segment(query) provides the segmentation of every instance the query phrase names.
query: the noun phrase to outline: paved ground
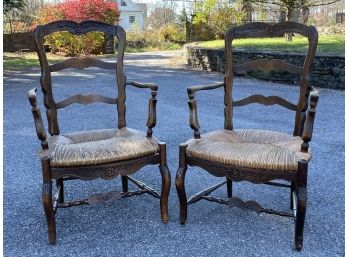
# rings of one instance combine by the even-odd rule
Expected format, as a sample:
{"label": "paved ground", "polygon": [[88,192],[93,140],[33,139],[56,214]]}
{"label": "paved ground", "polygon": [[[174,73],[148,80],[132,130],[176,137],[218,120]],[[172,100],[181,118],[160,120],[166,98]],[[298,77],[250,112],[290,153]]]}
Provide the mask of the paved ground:
{"label": "paved ground", "polygon": [[[38,70],[5,74],[4,87],[4,256],[210,256],[344,256],[344,250],[344,100],[344,92],[321,89],[312,146],[314,156],[310,165],[308,196],[308,210],[306,220],[303,250],[301,254],[293,249],[293,219],[250,212],[202,201],[189,207],[188,222],[184,227],[178,223],[178,201],[174,185],[170,195],[170,222],[165,225],[159,221],[159,202],[148,195],[119,201],[106,206],[82,207],[59,210],[57,217],[57,229],[58,241],[56,246],[48,246],[46,234],[46,224],[41,204],[41,173],[37,150],[40,144],[36,139],[29,104],[26,98],[26,91],[39,84]],[[186,87],[222,81],[222,75],[188,71],[181,66],[163,68],[163,62],[172,65],[179,59],[175,53],[168,62],[169,53],[126,55],[126,70],[128,78],[144,82],[154,82],[160,85],[158,97],[158,124],[153,132],[155,136],[168,143],[168,158],[173,184],[178,161],[178,144],[193,136],[188,124],[188,113]],[[107,95],[115,95],[113,74],[96,69],[91,69],[85,72],[75,71],[58,74],[54,79],[57,98],[62,98],[72,92],[101,92]],[[62,132],[75,130],[114,127],[116,123],[115,110],[110,106],[95,104],[81,111],[86,106],[77,106],[61,111],[60,119]],[[267,108],[255,105],[235,110],[235,127],[275,129],[290,133],[292,129],[293,113],[276,107]],[[256,199],[266,207],[285,210],[289,207],[287,190],[241,182],[234,185],[234,194],[244,199]],[[198,102],[202,133],[223,127],[223,93],[221,88],[213,91],[198,93]],[[257,80],[237,79],[235,85],[235,99],[256,91],[269,95],[277,93],[291,100],[297,99],[297,87],[262,82]],[[145,129],[148,90],[129,88],[127,97],[127,126],[139,129]],[[68,182],[66,193],[68,199],[87,197],[94,192],[105,192],[120,186],[120,181],[98,181],[84,183]],[[187,174],[187,193],[190,195],[222,179],[214,178],[199,168],[190,168]],[[158,168],[148,167],[139,172],[136,177],[159,188],[160,180]],[[225,189],[215,191],[217,196],[226,197]]]}

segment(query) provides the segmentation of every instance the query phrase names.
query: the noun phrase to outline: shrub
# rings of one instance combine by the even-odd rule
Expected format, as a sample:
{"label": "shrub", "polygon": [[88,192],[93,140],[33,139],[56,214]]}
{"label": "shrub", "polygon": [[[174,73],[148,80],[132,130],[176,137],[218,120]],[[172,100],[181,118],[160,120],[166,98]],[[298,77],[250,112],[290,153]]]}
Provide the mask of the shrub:
{"label": "shrub", "polygon": [[232,25],[241,23],[244,17],[245,13],[242,11],[238,11],[230,0],[205,0],[198,3],[197,8],[196,14],[193,20],[194,24],[204,23],[209,27],[214,34],[216,38],[220,39],[223,38],[225,31]]}
{"label": "shrub", "polygon": [[[119,20],[119,11],[116,3],[111,0],[69,0],[62,3],[54,4],[50,4],[41,9],[39,14],[38,23],[43,24],[63,19],[74,20],[72,21],[80,22],[84,20],[93,20],[100,21],[112,24]],[[103,33],[97,32],[91,32],[81,36],[72,35],[70,32],[61,32],[59,33],[54,33],[46,37],[46,42],[50,47],[52,52],[56,52],[58,51],[63,52],[69,55],[84,54],[92,53],[93,54],[97,54],[101,52],[104,42],[104,37]]]}
{"label": "shrub", "polygon": [[168,24],[159,28],[159,33],[162,38],[163,39],[168,42],[168,41],[171,42],[184,43],[186,39],[185,29],[182,28],[175,24]]}

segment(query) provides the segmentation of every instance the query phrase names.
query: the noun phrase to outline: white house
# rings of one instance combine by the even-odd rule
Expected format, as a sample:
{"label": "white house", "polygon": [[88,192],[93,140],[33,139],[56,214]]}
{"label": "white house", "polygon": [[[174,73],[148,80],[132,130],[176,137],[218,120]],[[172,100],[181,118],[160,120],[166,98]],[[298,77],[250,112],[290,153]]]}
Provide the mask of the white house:
{"label": "white house", "polygon": [[146,17],[147,17],[147,8],[146,4],[135,3],[131,0],[116,0],[117,3],[120,11],[120,18],[119,25],[120,25],[127,31],[132,31],[136,28],[140,30],[143,30]]}

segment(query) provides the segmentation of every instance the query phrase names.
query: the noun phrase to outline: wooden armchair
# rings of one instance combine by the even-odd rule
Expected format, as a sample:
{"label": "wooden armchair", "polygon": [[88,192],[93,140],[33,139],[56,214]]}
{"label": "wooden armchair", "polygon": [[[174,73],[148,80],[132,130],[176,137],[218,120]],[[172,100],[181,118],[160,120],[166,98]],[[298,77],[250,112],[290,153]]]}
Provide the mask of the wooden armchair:
{"label": "wooden armchair", "polygon": [[[28,96],[32,109],[37,135],[41,143],[40,159],[41,159],[43,179],[42,198],[48,226],[48,242],[53,245],[56,241],[56,231],[55,214],[58,208],[64,208],[84,204],[92,204],[96,202],[106,202],[112,199],[140,195],[146,193],[160,199],[160,205],[161,219],[165,224],[168,220],[168,196],[170,188],[170,173],[167,166],[166,155],[166,144],[158,141],[152,137],[152,130],[156,123],[156,98],[158,86],[150,83],[144,84],[126,80],[123,63],[126,36],[123,28],[95,21],[84,21],[80,23],[63,20],[36,27],[34,35],[41,68],[41,84],[48,123],[48,129],[50,136],[47,135],[37,102],[36,88],[29,91]],[[82,35],[91,31],[99,31],[118,38],[117,62],[111,63],[88,57],[81,58],[74,57],[52,65],[48,63],[44,47],[44,37],[56,31],[67,31],[76,35]],[[114,71],[117,79],[117,98],[113,98],[96,94],[74,95],[57,102],[53,95],[51,73],[67,68],[76,68],[81,69],[89,67],[97,67]],[[96,102],[117,105],[118,119],[117,128],[87,131],[82,131],[61,135],[57,117],[59,109],[64,108],[72,104],[90,104]],[[90,180],[100,178],[108,180],[120,175],[122,180],[122,192],[112,191],[106,194],[97,194],[87,199],[71,202],[64,202],[64,181],[74,179]],[[126,86],[133,86],[137,88],[149,89],[151,93],[148,109],[147,133],[128,128],[126,126],[125,114]],[[146,165],[155,165],[159,164],[160,173],[162,177],[162,190],[161,195],[145,184],[128,176]],[[128,191],[128,180],[141,189],[136,191]],[[56,180],[56,195],[52,196],[52,180]]]}
{"label": "wooden armchair", "polygon": [[[307,178],[308,164],[311,158],[309,143],[312,138],[313,124],[319,95],[317,91],[309,85],[309,79],[317,45],[318,35],[316,28],[292,22],[285,22],[272,25],[261,23],[251,23],[228,29],[225,35],[225,49],[227,68],[223,83],[204,86],[196,86],[188,89],[190,115],[189,119],[190,125],[194,132],[194,138],[180,145],[179,166],[176,177],[176,186],[180,204],[180,223],[185,224],[187,216],[187,205],[197,202],[202,199],[228,205],[246,208],[254,211],[293,217],[295,221],[295,249],[300,250],[303,244],[303,231],[306,211],[307,191]],[[308,38],[309,46],[303,67],[296,66],[280,60],[258,60],[238,65],[234,65],[232,61],[232,40],[247,37],[269,37],[285,33],[298,33]],[[252,95],[240,100],[234,100],[232,95],[233,73],[244,73],[252,70],[271,71],[269,70],[284,71],[300,76],[299,98],[296,105],[278,96]],[[233,108],[253,103],[268,105],[279,105],[295,112],[293,136],[279,132],[254,129],[234,129],[232,120]],[[281,212],[263,208],[253,200],[245,202],[232,196],[232,181],[246,181],[291,188],[290,207],[294,213]],[[197,112],[197,104],[195,98],[195,93],[202,90],[211,90],[219,88],[224,89],[224,129],[201,135]],[[188,166],[199,167],[218,177],[226,177],[226,180],[198,193],[187,200],[185,189],[185,176]],[[216,198],[208,194],[227,183],[227,193],[228,199]],[[272,180],[284,180],[291,183],[285,185]]]}

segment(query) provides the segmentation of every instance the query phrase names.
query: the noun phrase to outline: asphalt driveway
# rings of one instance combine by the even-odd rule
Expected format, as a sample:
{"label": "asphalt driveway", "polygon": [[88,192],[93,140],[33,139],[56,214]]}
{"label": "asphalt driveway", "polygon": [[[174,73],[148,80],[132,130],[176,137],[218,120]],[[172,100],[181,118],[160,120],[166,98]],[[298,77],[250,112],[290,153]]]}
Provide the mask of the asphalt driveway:
{"label": "asphalt driveway", "polygon": [[[179,207],[174,182],[178,161],[178,145],[194,135],[188,124],[188,113],[186,87],[223,81],[220,74],[191,71],[180,65],[175,65],[178,60],[177,53],[164,53],[155,54],[151,53],[126,55],[126,71],[128,79],[159,84],[157,125],[154,130],[154,136],[167,142],[168,163],[172,176],[172,186],[170,196],[170,223],[161,224],[159,212],[159,201],[147,195],[125,199],[107,205],[85,206],[57,210],[57,243],[54,247],[47,244],[46,222],[41,202],[41,170],[38,156],[39,142],[36,138],[30,107],[26,95],[28,90],[39,85],[39,69],[4,74],[4,256],[12,257],[25,256],[189,256],[246,256],[344,256],[344,92],[319,88],[320,96],[312,144],[313,158],[309,166],[308,193],[308,204],[304,237],[304,247],[301,254],[294,250],[293,243],[294,225],[292,219],[266,214],[258,215],[251,212],[203,201],[189,206],[187,223],[183,226],[178,223]],[[114,76],[112,72],[92,68],[84,71],[71,70],[57,73],[53,80],[55,92],[58,100],[76,92],[94,92],[115,96]],[[102,128],[115,128],[117,120],[115,106],[95,104],[87,106],[75,106],[62,110],[59,115],[62,132]],[[234,123],[236,128],[260,128],[292,133],[294,113],[277,107],[264,107],[257,104],[248,107],[235,109]],[[287,210],[289,206],[289,193],[287,189],[241,182],[234,184],[234,195],[246,200],[255,199],[267,208]],[[198,93],[199,116],[203,133],[223,127],[223,89]],[[261,92],[266,95],[278,94],[293,101],[297,99],[298,87],[245,79],[236,79],[234,98],[236,99],[254,92]],[[150,95],[149,90],[127,88],[127,127],[144,130],[147,116],[147,101]],[[109,181],[97,180],[80,183],[75,181],[67,181],[66,199],[85,198],[94,193],[120,189],[120,180]],[[187,194],[191,195],[221,180],[198,168],[190,168],[186,175]],[[160,189],[159,170],[154,165],[143,169],[134,176]],[[225,187],[213,193],[220,197],[226,197]],[[42,101],[42,92],[38,94]]]}

